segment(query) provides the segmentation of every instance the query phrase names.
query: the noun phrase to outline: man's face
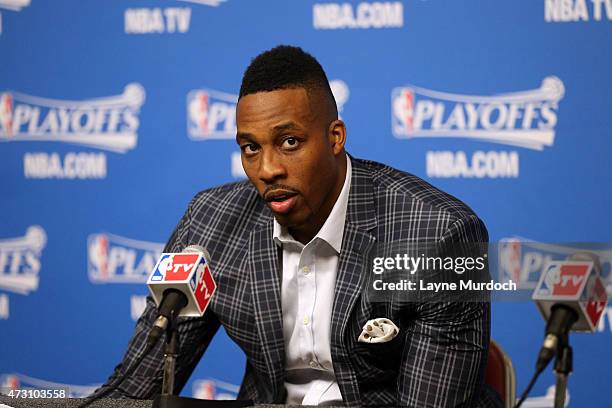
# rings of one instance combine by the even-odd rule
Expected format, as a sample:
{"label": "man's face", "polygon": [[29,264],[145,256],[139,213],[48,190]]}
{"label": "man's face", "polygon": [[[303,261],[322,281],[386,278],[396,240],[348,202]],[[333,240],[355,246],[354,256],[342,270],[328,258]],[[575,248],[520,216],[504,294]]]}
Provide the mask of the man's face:
{"label": "man's face", "polygon": [[248,177],[274,214],[279,223],[288,228],[295,238],[301,241],[309,241],[319,230],[327,218],[342,188],[345,176],[344,142],[345,138],[344,124],[326,114],[325,109],[309,100],[307,93],[303,87],[250,94],[241,98],[237,106],[237,142],[241,149],[242,164]]}

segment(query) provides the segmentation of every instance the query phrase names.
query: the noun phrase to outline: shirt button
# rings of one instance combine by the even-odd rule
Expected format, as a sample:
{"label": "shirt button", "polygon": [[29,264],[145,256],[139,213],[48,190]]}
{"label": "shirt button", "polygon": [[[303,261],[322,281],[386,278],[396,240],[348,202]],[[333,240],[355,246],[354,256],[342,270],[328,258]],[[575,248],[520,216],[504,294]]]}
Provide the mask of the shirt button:
{"label": "shirt button", "polygon": [[309,317],[307,315],[305,318],[304,316],[303,323],[304,325],[308,325],[310,321]]}
{"label": "shirt button", "polygon": [[308,266],[304,266],[302,269],[303,274],[306,275],[310,272],[310,268]]}
{"label": "shirt button", "polygon": [[314,361],[310,361],[309,366],[314,369],[318,368],[318,364],[317,362],[313,360]]}

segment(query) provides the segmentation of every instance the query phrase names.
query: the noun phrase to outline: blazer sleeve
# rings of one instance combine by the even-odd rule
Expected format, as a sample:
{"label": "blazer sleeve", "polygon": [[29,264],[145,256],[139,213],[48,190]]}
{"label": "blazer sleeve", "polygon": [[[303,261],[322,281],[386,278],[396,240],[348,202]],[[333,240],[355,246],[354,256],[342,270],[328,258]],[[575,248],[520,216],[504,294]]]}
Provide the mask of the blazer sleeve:
{"label": "blazer sleeve", "polygon": [[[413,407],[474,407],[479,405],[479,396],[481,391],[490,337],[490,304],[486,302],[429,302],[420,303],[415,310],[415,317],[412,321],[408,330],[397,382],[398,405]],[[438,243],[441,248],[453,243],[488,242],[488,235],[483,222],[474,215],[458,220],[452,224]]]}
{"label": "blazer sleeve", "polygon": [[[219,327],[221,323],[209,308],[203,317],[193,318],[180,318],[177,325],[179,336],[179,353],[176,364],[175,385],[175,394],[179,393],[184,386]],[[162,383],[165,336],[164,334],[154,349],[144,359],[133,373],[121,383],[120,387],[104,397],[115,398],[150,399],[161,392]],[[122,361],[116,366],[113,373],[101,387],[95,391],[94,395],[104,392],[115,379],[129,369],[132,364],[137,360],[145,348],[147,337],[150,329],[157,316],[157,310],[153,300],[149,295],[145,310],[137,322],[135,330]],[[181,252],[189,243],[189,226],[192,215],[190,205],[187,211],[178,224],[165,247],[163,252]]]}

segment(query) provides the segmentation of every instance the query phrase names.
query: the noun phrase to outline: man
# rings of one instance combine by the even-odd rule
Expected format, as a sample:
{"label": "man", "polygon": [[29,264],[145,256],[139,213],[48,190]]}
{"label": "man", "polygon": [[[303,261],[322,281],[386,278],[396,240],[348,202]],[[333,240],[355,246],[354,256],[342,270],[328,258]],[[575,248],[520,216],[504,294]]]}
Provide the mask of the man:
{"label": "man", "polygon": [[[177,392],[182,388],[220,325],[247,355],[246,371],[239,396],[260,403],[371,405],[378,406],[477,406],[486,402],[482,385],[489,338],[489,306],[485,303],[416,303],[370,302],[364,292],[366,257],[377,243],[415,241],[440,245],[455,242],[487,242],[486,227],[466,205],[413,176],[377,163],[349,157],[345,152],[346,126],[338,117],[336,105],[323,69],[314,58],[297,47],[279,46],[256,57],[244,74],[237,109],[237,140],[248,182],[228,184],[201,192],[193,199],[166,246],[165,252],[179,252],[189,245],[201,245],[210,252],[217,290],[204,317],[184,319],[179,322],[180,354],[177,365]],[[162,349],[160,344],[111,397],[150,398],[161,389]],[[125,356],[109,381],[126,369],[140,354],[157,311],[150,298]],[[393,340],[375,345],[358,341],[365,322],[382,317],[390,319],[399,329]]]}

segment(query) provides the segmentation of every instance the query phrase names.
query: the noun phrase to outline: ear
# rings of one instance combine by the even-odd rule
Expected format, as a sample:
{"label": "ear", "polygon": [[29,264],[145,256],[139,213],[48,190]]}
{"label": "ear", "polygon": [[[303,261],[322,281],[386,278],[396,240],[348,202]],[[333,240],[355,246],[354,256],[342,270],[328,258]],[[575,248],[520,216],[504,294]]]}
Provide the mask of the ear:
{"label": "ear", "polygon": [[338,119],[331,122],[328,128],[328,133],[330,145],[333,151],[334,155],[338,155],[344,152],[344,148],[346,140],[346,128],[344,122]]}

